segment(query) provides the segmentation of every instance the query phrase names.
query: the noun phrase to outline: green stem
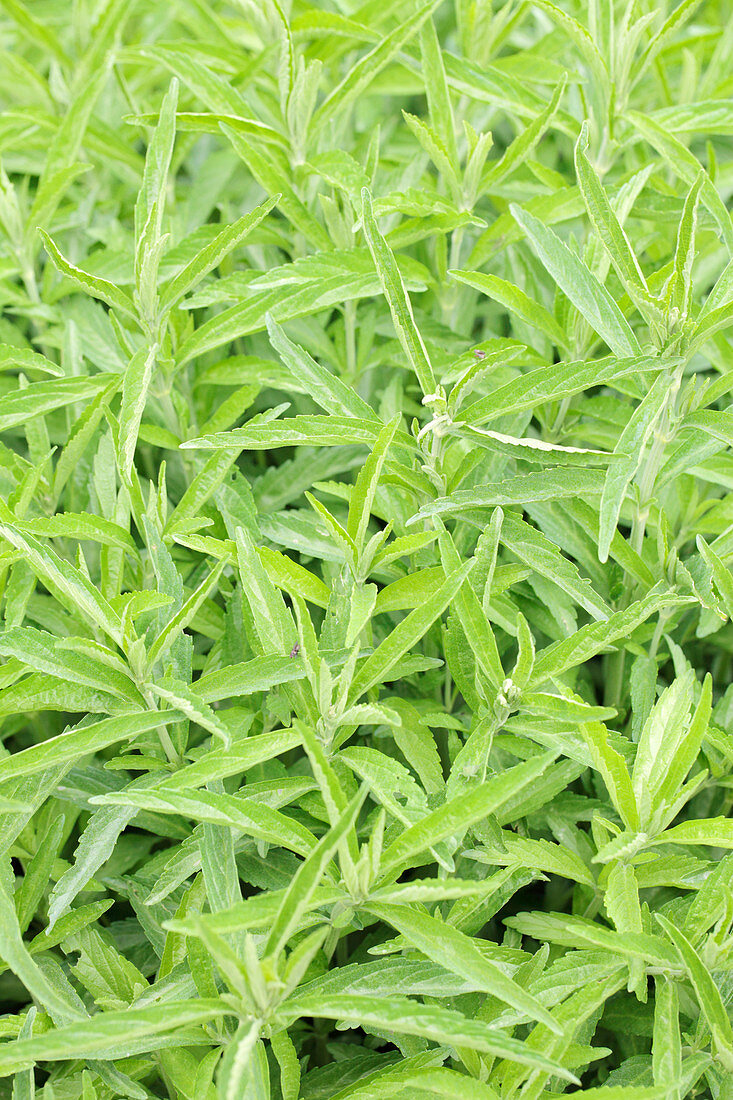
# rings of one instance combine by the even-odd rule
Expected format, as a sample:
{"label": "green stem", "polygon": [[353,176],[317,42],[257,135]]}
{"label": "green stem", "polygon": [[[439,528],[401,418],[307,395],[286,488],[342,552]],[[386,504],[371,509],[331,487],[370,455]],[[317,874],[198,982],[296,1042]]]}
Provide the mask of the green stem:
{"label": "green stem", "polygon": [[356,344],[356,300],[350,300],[344,303],[344,318],[346,365],[346,380],[353,383],[356,379],[357,369]]}
{"label": "green stem", "polygon": [[[462,225],[452,231],[448,266],[448,270],[453,270],[460,267],[460,257],[465,231]],[[446,311],[451,327],[456,328],[458,319],[457,315],[460,298],[460,288],[456,282],[448,287]]]}
{"label": "green stem", "polygon": [[41,300],[39,291],[33,262],[30,258],[26,257],[22,263],[21,274],[21,278],[30,300],[35,304],[39,304]]}
{"label": "green stem", "polygon": [[[163,724],[155,729],[161,745],[169,762],[177,768],[181,767],[183,762],[181,757],[175,748],[167,728]],[[138,684],[147,704],[151,710],[157,710],[156,701],[151,691]]]}
{"label": "green stem", "polygon": [[551,439],[557,440],[559,436],[573,397],[569,396],[562,399],[556,418],[550,430]]}

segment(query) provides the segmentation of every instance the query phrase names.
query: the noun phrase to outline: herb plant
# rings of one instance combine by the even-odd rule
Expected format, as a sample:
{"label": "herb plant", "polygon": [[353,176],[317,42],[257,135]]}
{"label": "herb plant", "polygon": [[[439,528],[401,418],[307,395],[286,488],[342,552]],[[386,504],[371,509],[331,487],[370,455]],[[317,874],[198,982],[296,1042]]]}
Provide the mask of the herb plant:
{"label": "herb plant", "polygon": [[0,737],[0,1096],[20,1100],[391,1100],[521,1100],[568,1095],[611,1100],[733,1098],[733,573],[733,286],[732,25],[727,0],[364,0],[0,0],[0,296]]}

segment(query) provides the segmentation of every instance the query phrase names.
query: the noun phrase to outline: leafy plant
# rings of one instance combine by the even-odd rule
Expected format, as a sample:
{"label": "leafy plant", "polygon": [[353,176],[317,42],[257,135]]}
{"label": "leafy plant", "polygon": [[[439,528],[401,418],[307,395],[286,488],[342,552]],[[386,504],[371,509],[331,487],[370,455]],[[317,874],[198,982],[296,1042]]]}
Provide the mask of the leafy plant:
{"label": "leafy plant", "polygon": [[345,3],[1,0],[0,135],[0,663],[0,1098],[55,1100],[376,1100],[381,1097],[519,1100],[570,1095],[611,1100],[733,1097],[733,695],[732,271],[731,18],[722,0]]}

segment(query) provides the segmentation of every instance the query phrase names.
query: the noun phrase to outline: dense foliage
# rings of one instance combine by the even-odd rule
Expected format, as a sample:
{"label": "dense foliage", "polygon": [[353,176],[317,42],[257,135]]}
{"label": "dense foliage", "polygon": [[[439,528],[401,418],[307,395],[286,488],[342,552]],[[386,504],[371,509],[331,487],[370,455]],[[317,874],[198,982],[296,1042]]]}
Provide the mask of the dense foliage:
{"label": "dense foliage", "polygon": [[733,226],[727,205],[733,186],[733,25],[727,0],[505,0],[0,0],[0,370],[0,1075],[0,1096],[20,1100],[268,1100],[526,1100],[570,1094],[612,1100],[733,1098],[733,721],[733,418]]}

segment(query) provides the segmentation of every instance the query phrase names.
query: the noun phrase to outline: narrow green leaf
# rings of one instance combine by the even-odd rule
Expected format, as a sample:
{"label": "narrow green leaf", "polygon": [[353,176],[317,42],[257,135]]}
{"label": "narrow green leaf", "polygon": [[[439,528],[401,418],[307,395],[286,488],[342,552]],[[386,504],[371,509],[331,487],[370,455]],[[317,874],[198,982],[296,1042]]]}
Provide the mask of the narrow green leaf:
{"label": "narrow green leaf", "polygon": [[656,149],[678,177],[684,180],[689,187],[693,187],[702,172],[703,178],[700,196],[715,220],[722,236],[729,254],[733,253],[733,225],[729,214],[714,184],[694,154],[668,129],[662,126],[650,117],[635,110],[628,110],[626,116],[643,137]]}
{"label": "narrow green leaf", "polygon": [[301,347],[290,340],[272,316],[268,313],[267,328],[270,342],[296,380],[304,385],[315,401],[328,413],[343,417],[352,416],[363,421],[368,421],[376,418],[372,409],[352,388],[348,386],[337,376],[319,364]]}
{"label": "narrow green leaf", "polygon": [[588,159],[588,121],[582,124],[579,137],[575,147],[575,162],[577,178],[590,220],[605,248],[622,283],[632,299],[648,310],[652,317],[660,315],[661,311],[649,292],[645,279],[627,236],[612,207],[595,170]]}
{"label": "narrow green leaf", "polygon": [[506,547],[522,561],[562,589],[597,619],[607,620],[610,615],[610,608],[580,574],[575,566],[563,556],[554,544],[539,531],[512,513],[506,513],[500,537]]}
{"label": "narrow green leaf", "polygon": [[638,829],[640,825],[639,811],[632,782],[623,757],[609,744],[607,728],[601,722],[588,722],[581,725],[581,733],[590,751],[594,766],[601,774],[615,808],[626,825],[632,829]]}
{"label": "narrow green leaf", "polygon": [[488,166],[483,175],[482,188],[490,191],[497,187],[506,177],[527,160],[542,137],[556,113],[567,83],[567,74],[563,74],[546,107],[521,131],[504,152],[498,161]]}
{"label": "narrow green leaf", "polygon": [[688,772],[697,758],[711,712],[712,680],[707,676],[692,722],[690,716],[694,678],[691,672],[678,678],[665,690],[655,704],[643,728],[634,764],[633,784],[644,828],[652,820],[652,816],[667,803],[673,805]]}
{"label": "narrow green leaf", "polygon": [[138,555],[138,549],[130,533],[118,524],[103,517],[87,513],[64,512],[47,517],[42,517],[25,520],[21,526],[22,531],[48,538],[69,538],[79,541],[88,540]]}
{"label": "narrow green leaf", "polygon": [[[139,252],[146,224],[151,214],[155,211],[157,221],[152,239],[156,241],[160,234],[160,227],[165,201],[165,193],[175,138],[175,125],[178,96],[178,81],[175,77],[171,82],[161,104],[159,117],[147,150],[142,183],[136,202],[134,214],[136,245]],[[136,256],[136,266],[140,260]]]}
{"label": "narrow green leaf", "polygon": [[659,361],[651,357],[617,358],[611,357],[590,362],[583,360],[540,367],[501,386],[485,397],[479,399],[455,413],[455,419],[476,426],[483,424],[507,414],[535,407],[544,402],[559,400],[599,385],[613,385],[616,379],[620,379],[660,368]]}
{"label": "narrow green leaf", "polygon": [[389,448],[399,424],[399,417],[394,417],[380,432],[370,455],[359,474],[350,499],[347,527],[347,531],[360,554],[363,549],[366,532],[371,516],[371,509]]}
{"label": "narrow green leaf", "polygon": [[193,686],[197,695],[207,703],[244,696],[249,696],[257,692],[268,691],[277,685],[297,680],[305,676],[304,665],[296,659],[288,656],[282,657],[273,655],[254,658],[250,660],[206,673],[199,677]]}
{"label": "narrow green leaf", "polygon": [[453,926],[417,909],[393,903],[375,903],[371,901],[366,905],[369,912],[391,925],[415,948],[451,973],[462,975],[474,987],[512,1006],[532,1019],[541,1021],[558,1034],[562,1031],[548,1011],[530,994],[514,981],[506,976],[497,965],[483,955],[472,939]]}
{"label": "narrow green leaf", "polygon": [[470,562],[451,573],[440,587],[426,602],[409,613],[362,664],[352,682],[349,698],[353,702],[375,685],[385,681],[390,671],[396,664],[424,635],[433,623],[444,611],[464,583],[474,564]]}
{"label": "narrow green leaf", "polygon": [[29,1063],[43,1061],[74,1060],[102,1055],[111,1050],[111,1058],[126,1057],[136,1053],[152,1051],[163,1045],[161,1040],[165,1033],[198,1025],[232,1014],[233,1010],[222,1001],[201,999],[163,1002],[153,1008],[129,1009],[119,1012],[106,1012],[69,1026],[45,1032],[30,1039],[18,1040],[4,1045],[0,1057],[0,1075],[8,1076]]}
{"label": "narrow green leaf", "polygon": [[693,602],[693,598],[678,595],[672,592],[652,592],[622,611],[613,613],[606,621],[587,624],[569,637],[552,644],[539,652],[536,660],[530,687],[538,687],[551,678],[582,664],[596,654],[614,647],[617,641],[628,638],[635,629],[648,618],[664,608]]}
{"label": "narrow green leaf", "polygon": [[702,819],[689,819],[667,829],[654,839],[654,844],[708,845],[712,847],[733,848],[733,820],[721,817]]}
{"label": "narrow green leaf", "polygon": [[131,471],[142,418],[145,408],[158,353],[158,346],[154,344],[148,348],[140,348],[132,358],[124,374],[122,390],[122,402],[119,419],[119,464],[122,477],[127,479]]}
{"label": "narrow green leaf", "polygon": [[164,657],[180,634],[189,624],[213,589],[227,564],[227,560],[221,560],[211,571],[182,605],[178,612],[170,619],[163,630],[155,639],[149,649],[147,656],[148,666],[151,670],[155,664]]}
{"label": "narrow green leaf", "polygon": [[457,169],[458,160],[453,113],[443,60],[440,41],[432,18],[426,18],[420,29],[420,49],[422,70],[431,122],[434,130],[439,136],[447,152],[450,163]]}
{"label": "narrow green leaf", "polygon": [[494,486],[477,486],[471,489],[455,491],[446,497],[439,498],[422,506],[413,521],[423,516],[470,511],[482,507],[492,508],[509,505],[580,497],[584,500],[601,495],[605,479],[603,472],[599,470],[585,470],[578,468],[571,471],[547,470],[535,471],[497,482]]}
{"label": "narrow green leaf", "polygon": [[89,621],[99,627],[117,643],[121,643],[121,627],[119,615],[85,575],[68,562],[58,556],[54,550],[45,546],[31,534],[24,534],[18,527],[6,522],[0,522],[0,535],[22,552],[31,569],[51,591],[58,594],[62,601],[70,605],[73,611],[78,611]]}
{"label": "narrow green leaf", "polygon": [[111,856],[120,836],[137,812],[135,807],[101,807],[92,814],[78,842],[71,865],[54,884],[48,902],[48,923],[45,934],[58,933],[66,918],[72,916],[71,907],[74,900]]}
{"label": "narrow green leaf", "polygon": [[192,790],[216,780],[244,773],[261,764],[289,751],[301,742],[300,733],[291,729],[282,729],[271,733],[251,736],[228,747],[215,747],[198,760],[181,768],[169,776],[164,777],[159,786],[164,789],[179,790]]}
{"label": "narrow green leaf", "polygon": [[37,417],[42,416],[54,410],[80,402],[99,400],[110,396],[112,391],[117,388],[118,382],[103,375],[74,379],[60,379],[49,382],[32,383],[26,387],[3,395],[2,409],[0,409],[0,432],[31,422]]}
{"label": "narrow green leaf", "polygon": [[276,420],[266,423],[258,422],[204,438],[188,440],[181,445],[183,449],[229,449],[233,451],[250,450],[264,450],[288,446],[336,446],[362,444],[372,447],[381,427],[370,417],[369,421],[348,417],[304,415],[289,419]]}
{"label": "narrow green leaf", "polygon": [[679,1014],[678,993],[674,979],[661,977],[655,978],[654,1026],[652,1050],[654,1084],[666,1088],[669,1100],[681,1100],[679,1088],[682,1072],[682,1061]]}
{"label": "narrow green leaf", "polygon": [[239,571],[255,621],[255,626],[264,654],[284,654],[291,651],[296,641],[295,624],[281,594],[270,581],[250,537],[242,527],[236,529],[236,539]]}
{"label": "narrow green leaf", "polygon": [[618,933],[596,922],[574,915],[559,913],[524,912],[506,919],[504,923],[525,935],[577,950],[581,948],[599,948],[605,952],[610,952],[623,958],[638,959],[647,964],[669,969],[677,965],[676,953],[663,937],[644,933]]}
{"label": "narrow green leaf", "polygon": [[692,267],[695,255],[695,238],[700,194],[704,180],[702,173],[696,180],[686,198],[678,230],[674,261],[674,270],[669,283],[667,298],[672,309],[676,310],[681,321],[686,321],[689,313],[692,293]]}
{"label": "narrow green leaf", "polygon": [[18,347],[10,344],[0,343],[0,369],[11,369],[17,367],[25,371],[38,371],[58,377],[63,377],[64,373],[61,367],[44,356],[28,348]]}
{"label": "narrow green leaf", "polygon": [[133,714],[106,719],[87,725],[79,725],[61,734],[22,750],[10,756],[0,759],[0,781],[33,773],[78,759],[124,740],[136,737],[146,732],[180,719],[180,715],[174,711]]}
{"label": "narrow green leaf", "polygon": [[159,813],[186,816],[193,820],[225,825],[262,841],[287,848],[303,856],[307,856],[316,843],[312,834],[303,826],[267,805],[248,799],[207,791],[171,791],[161,788],[137,791],[127,790],[94,797],[93,804],[131,806]]}
{"label": "narrow green leaf", "polygon": [[439,0],[430,0],[413,14],[401,20],[392,32],[381,37],[375,46],[352,66],[346,76],[333,88],[314,114],[311,124],[312,133],[317,133],[332,119],[337,111],[343,113],[348,106],[364,94],[377,75],[395,56],[429,17],[434,9],[438,6]]}
{"label": "narrow green leaf", "polygon": [[457,796],[431,812],[414,825],[404,831],[385,851],[381,868],[382,874],[393,874],[395,870],[445,838],[454,834],[461,835],[476,822],[495,812],[504,802],[515,796],[539,777],[549,765],[556,754],[548,753],[515,766],[475,788]]}
{"label": "narrow green leaf", "polygon": [[600,562],[607,561],[611,542],[615,533],[626,490],[642,463],[649,438],[654,431],[668,403],[670,390],[670,381],[666,373],[660,373],[630,417],[620,435],[614,451],[617,460],[609,465],[600,506],[600,521],[598,555]]}
{"label": "narrow green leaf", "polygon": [[532,214],[513,204],[510,208],[513,216],[528,236],[539,258],[557,284],[592,328],[618,357],[640,356],[638,341],[616,302],[590,271],[559,237]]}
{"label": "narrow green leaf", "polygon": [[703,1013],[712,1032],[714,1047],[720,1056],[724,1056],[727,1064],[733,1064],[733,1029],[721,993],[704,963],[686,936],[669,920],[661,914],[657,914],[657,919],[676,949],[688,974]]}
{"label": "narrow green leaf", "polygon": [[87,294],[102,301],[130,317],[136,320],[137,314],[133,301],[127,294],[112,283],[100,277],[92,275],[80,268],[70,263],[61,253],[54,242],[46,232],[39,228],[39,233],[49,256],[59,271]]}
{"label": "narrow green leaf", "polygon": [[373,213],[371,193],[365,187],[362,191],[362,215],[364,231],[390,310],[397,335],[408,361],[418,380],[424,395],[429,396],[435,393],[436,383],[430,359],[422,338],[415,324],[411,305],[392,251],[379,230]]}
{"label": "narrow green leaf", "polygon": [[455,1011],[436,1007],[400,997],[378,998],[352,994],[302,996],[291,997],[282,1010],[294,1018],[306,1016],[324,1017],[366,1028],[417,1036],[456,1048],[464,1047],[543,1069],[569,1080],[578,1080],[562,1067],[538,1054],[532,1053],[525,1044],[501,1034],[485,1024],[471,1020]]}
{"label": "narrow green leaf", "polygon": [[266,217],[277,204],[280,196],[275,196],[258,205],[255,209],[223,229],[167,283],[160,296],[160,308],[166,310],[174,308],[185,295],[196,287],[206,275],[220,264]]}
{"label": "narrow green leaf", "polygon": [[353,827],[367,791],[359,791],[348,804],[332,827],[321,839],[295,874],[283,898],[265,944],[265,953],[268,957],[277,958],[287,943],[312,897],[332,856],[348,833]]}
{"label": "narrow green leaf", "polygon": [[501,304],[528,324],[542,332],[557,346],[564,349],[568,348],[568,341],[566,335],[551,313],[540,303],[530,297],[518,287],[511,283],[494,275],[478,272],[452,270],[447,273],[453,278],[480,291]]}
{"label": "narrow green leaf", "polygon": [[702,557],[711,569],[714,582],[724,609],[729,618],[733,617],[733,575],[720,558],[705,541],[702,535],[698,535],[696,541],[697,547]]}
{"label": "narrow green leaf", "polygon": [[[45,1005],[52,1016],[65,1022],[83,1015],[74,1001],[64,995],[49,979],[39,965],[31,956],[23,940],[16,913],[12,889],[13,873],[9,858],[4,858],[0,879],[0,956],[20,980],[32,996]],[[4,1046],[0,1061],[0,1073],[2,1073],[3,1057],[8,1057],[5,1053],[9,1048]],[[33,1042],[33,1040],[21,1040],[21,1042]]]}

